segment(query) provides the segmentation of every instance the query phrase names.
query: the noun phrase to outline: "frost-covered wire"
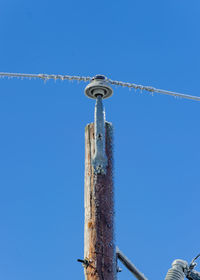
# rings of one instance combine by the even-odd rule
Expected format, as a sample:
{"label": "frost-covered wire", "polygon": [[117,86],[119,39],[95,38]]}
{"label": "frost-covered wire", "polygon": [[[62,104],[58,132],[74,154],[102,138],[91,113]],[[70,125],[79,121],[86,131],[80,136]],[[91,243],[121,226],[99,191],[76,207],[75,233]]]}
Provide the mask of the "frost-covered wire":
{"label": "frost-covered wire", "polygon": [[[11,78],[15,77],[18,78],[25,78],[34,79],[38,78],[46,81],[50,79],[57,80],[74,80],[79,81],[90,82],[93,78],[94,77],[82,76],[72,76],[68,75],[42,74],[30,74],[14,73],[10,73],[0,72],[0,78],[6,77]],[[200,101],[200,97],[196,96],[193,96],[185,94],[169,91],[155,88],[150,86],[146,86],[140,85],[133,83],[129,83],[118,81],[113,80],[106,78],[106,80],[105,81],[112,85],[126,87],[131,88],[129,89],[133,88],[137,90],[145,91],[153,93],[157,93],[174,96],[174,97],[178,97],[186,99],[192,99],[190,100]]]}
{"label": "frost-covered wire", "polygon": [[13,77],[20,78],[25,78],[34,79],[38,78],[44,80],[54,79],[55,80],[59,79],[62,80],[71,80],[84,81],[86,82],[91,80],[92,79],[91,77],[75,76],[66,75],[44,74],[30,74],[14,73],[10,73],[0,72],[0,77],[6,77],[15,78]]}
{"label": "frost-covered wire", "polygon": [[108,82],[113,85],[125,87],[137,89],[147,91],[153,93],[159,93],[167,95],[171,95],[171,96],[183,98],[187,99],[191,99],[196,101],[200,101],[200,97],[196,96],[189,95],[175,92],[159,89],[149,86],[138,85],[133,83],[126,83],[118,81],[115,81],[108,79]]}

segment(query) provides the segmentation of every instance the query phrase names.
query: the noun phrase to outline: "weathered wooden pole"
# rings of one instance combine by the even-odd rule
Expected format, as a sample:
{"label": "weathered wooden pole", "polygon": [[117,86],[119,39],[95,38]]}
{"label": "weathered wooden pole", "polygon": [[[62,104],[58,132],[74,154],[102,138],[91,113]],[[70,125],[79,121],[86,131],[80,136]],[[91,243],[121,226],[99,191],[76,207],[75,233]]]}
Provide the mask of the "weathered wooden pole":
{"label": "weathered wooden pole", "polygon": [[105,83],[105,78],[101,76],[97,76],[86,88],[86,95],[97,100],[95,110],[95,122],[87,125],[85,131],[85,203],[84,201],[85,212],[84,252],[85,280],[112,280],[116,279],[116,255],[114,239],[114,200],[113,195],[114,191],[113,178],[113,131],[112,124],[105,122],[105,117],[102,104],[102,99],[112,95],[112,89]]}

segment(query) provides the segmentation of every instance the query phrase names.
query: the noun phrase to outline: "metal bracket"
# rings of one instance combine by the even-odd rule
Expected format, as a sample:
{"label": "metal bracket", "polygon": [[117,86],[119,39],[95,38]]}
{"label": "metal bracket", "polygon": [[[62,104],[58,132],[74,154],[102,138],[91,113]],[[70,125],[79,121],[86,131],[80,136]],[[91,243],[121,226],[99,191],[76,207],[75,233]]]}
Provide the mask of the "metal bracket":
{"label": "metal bracket", "polygon": [[82,264],[86,269],[89,265],[89,260],[87,259],[81,260],[83,259],[77,259],[78,262],[82,263]]}
{"label": "metal bracket", "polygon": [[147,279],[134,265],[119,249],[117,246],[116,251],[116,258],[120,260],[133,275],[139,280],[147,280]]}
{"label": "metal bracket", "polygon": [[94,123],[95,137],[95,153],[92,164],[93,165],[95,174],[106,174],[106,169],[108,162],[107,157],[105,151],[105,113],[103,107],[102,101],[102,97],[100,94],[100,90],[97,89],[93,91],[98,91],[99,95],[97,95],[95,109],[95,119]]}
{"label": "metal bracket", "polygon": [[199,272],[195,270],[194,271],[194,267],[198,264],[195,262],[200,256],[200,254],[198,254],[192,261],[189,266],[189,268],[187,273],[186,278],[190,280],[200,280],[200,272]]}
{"label": "metal bracket", "polygon": [[95,132],[95,154],[92,163],[94,169],[94,173],[97,174],[106,174],[106,168],[108,164],[108,160],[105,151],[105,113],[103,108],[102,99],[108,98],[108,97],[112,96],[113,92],[112,88],[109,86],[107,80],[108,80],[105,76],[101,75],[96,75],[87,86],[85,89],[85,93],[87,97],[94,99],[96,99],[95,112],[94,130]]}

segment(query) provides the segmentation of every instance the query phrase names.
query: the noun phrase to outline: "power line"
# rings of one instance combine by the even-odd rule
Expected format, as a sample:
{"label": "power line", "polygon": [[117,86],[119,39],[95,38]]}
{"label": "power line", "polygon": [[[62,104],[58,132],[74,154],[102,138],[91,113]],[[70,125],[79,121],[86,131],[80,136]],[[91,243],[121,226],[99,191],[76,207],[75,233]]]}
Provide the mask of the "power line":
{"label": "power line", "polygon": [[[86,82],[90,81],[94,78],[93,77],[81,76],[59,75],[53,74],[32,74],[14,73],[10,73],[0,72],[0,78],[6,77],[9,78],[23,78],[36,79],[38,78],[46,81],[50,79],[59,80],[71,80],[82,81]],[[192,99],[190,100],[200,101],[200,97],[169,91],[155,88],[150,86],[146,86],[140,85],[133,83],[129,83],[118,81],[113,80],[106,78],[106,82],[107,82],[112,85],[124,87],[133,88],[136,90],[146,91],[152,93],[157,93],[174,96],[174,97],[178,97],[186,99]]]}
{"label": "power line", "polygon": [[62,80],[71,80],[84,81],[86,82],[91,80],[92,79],[91,77],[75,76],[64,75],[46,74],[31,74],[13,73],[8,73],[0,72],[0,77],[17,78],[25,78],[34,79],[38,78],[44,80],[54,79],[55,80],[59,79]]}

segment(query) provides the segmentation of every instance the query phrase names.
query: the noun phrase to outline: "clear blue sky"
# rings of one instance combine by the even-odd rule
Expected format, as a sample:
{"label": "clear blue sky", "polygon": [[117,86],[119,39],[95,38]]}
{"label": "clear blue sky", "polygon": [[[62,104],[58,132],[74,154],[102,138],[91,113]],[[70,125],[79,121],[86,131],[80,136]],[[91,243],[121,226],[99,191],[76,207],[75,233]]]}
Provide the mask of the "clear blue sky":
{"label": "clear blue sky", "polygon": [[[45,84],[39,80],[0,79],[0,278],[4,280],[45,280],[84,279],[83,269],[76,259],[83,257],[84,177],[84,128],[86,124],[93,121],[94,102],[84,96],[85,83],[50,81]],[[92,76],[96,74],[103,74],[112,79],[138,83],[199,96],[200,48],[199,28],[200,24],[200,0],[175,0],[161,1],[157,0],[91,1],[42,1],[2,0],[0,12],[0,72],[48,73]],[[163,96],[136,93],[125,88],[114,88],[114,96],[105,102],[107,120],[113,123],[115,130],[115,190],[116,212],[116,243],[121,249],[149,279],[163,279],[175,258],[182,258],[190,261],[200,250],[200,226],[199,222],[200,188],[200,103]],[[119,280],[133,279],[131,274],[124,269],[119,276]]]}

